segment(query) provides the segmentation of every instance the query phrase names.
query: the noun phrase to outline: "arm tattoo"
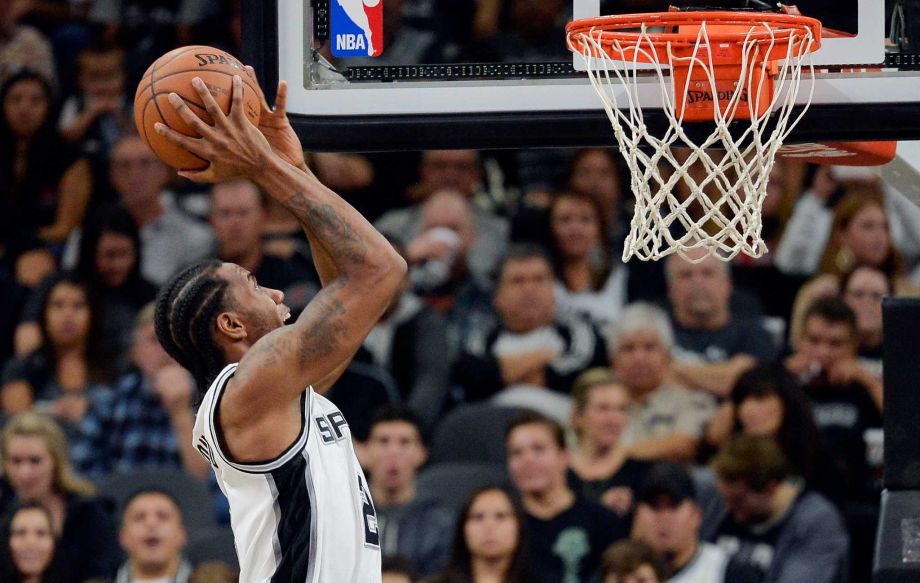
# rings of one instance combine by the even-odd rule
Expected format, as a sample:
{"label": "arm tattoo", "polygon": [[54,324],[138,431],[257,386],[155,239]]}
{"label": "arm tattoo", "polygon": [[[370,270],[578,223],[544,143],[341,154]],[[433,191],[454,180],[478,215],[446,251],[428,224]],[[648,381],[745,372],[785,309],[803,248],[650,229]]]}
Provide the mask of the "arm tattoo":
{"label": "arm tattoo", "polygon": [[297,217],[305,228],[315,235],[318,241],[330,255],[334,262],[342,266],[364,264],[366,260],[366,242],[359,236],[348,222],[344,220],[330,204],[319,204],[310,200],[300,191],[288,197],[284,202],[285,206]]}

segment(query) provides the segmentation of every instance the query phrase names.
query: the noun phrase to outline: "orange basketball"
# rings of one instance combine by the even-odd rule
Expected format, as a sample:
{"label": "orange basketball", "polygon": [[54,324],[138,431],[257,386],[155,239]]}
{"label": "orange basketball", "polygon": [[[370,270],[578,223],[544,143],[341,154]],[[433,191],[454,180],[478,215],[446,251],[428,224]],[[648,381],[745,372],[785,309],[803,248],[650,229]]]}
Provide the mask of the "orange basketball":
{"label": "orange basketball", "polygon": [[255,77],[248,72],[240,61],[225,51],[211,47],[195,45],[178,48],[163,55],[152,64],[145,73],[137,89],[134,102],[135,123],[141,136],[159,158],[168,164],[179,169],[198,170],[207,167],[208,162],[200,157],[174,145],[155,131],[155,123],[160,122],[185,135],[199,137],[197,133],[182,120],[167,98],[173,91],[182,98],[192,111],[208,124],[213,123],[192,83],[194,77],[200,77],[207,86],[224,113],[228,115],[231,105],[233,75],[240,75],[243,81],[244,92],[243,105],[246,116],[254,125],[258,125],[263,95]]}

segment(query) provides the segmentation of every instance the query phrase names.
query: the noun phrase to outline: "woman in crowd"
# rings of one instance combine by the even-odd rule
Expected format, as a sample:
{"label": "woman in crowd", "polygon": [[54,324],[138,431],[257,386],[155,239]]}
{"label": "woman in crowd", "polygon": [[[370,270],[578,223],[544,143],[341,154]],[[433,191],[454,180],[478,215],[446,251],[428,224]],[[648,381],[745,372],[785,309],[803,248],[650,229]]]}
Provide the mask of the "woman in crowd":
{"label": "woman in crowd", "polygon": [[443,571],[432,579],[432,583],[527,583],[530,579],[527,572],[524,553],[524,521],[523,512],[517,505],[509,492],[500,487],[489,486],[475,490],[461,511],[456,530],[451,558]]}
{"label": "woman in crowd", "polygon": [[0,580],[12,583],[56,583],[63,578],[59,562],[55,560],[56,541],[54,535],[51,515],[46,508],[36,503],[24,503],[14,509],[4,524],[0,552]]}
{"label": "woman in crowd", "polygon": [[619,439],[629,420],[630,398],[627,390],[607,368],[595,368],[587,371],[578,377],[573,385],[573,403],[572,426],[577,437],[577,444],[572,448],[568,482],[572,490],[590,500],[600,503],[621,515],[628,515],[633,509],[633,497],[650,463],[628,457],[626,450],[618,446]]}
{"label": "woman in crowd", "polygon": [[140,255],[141,242],[134,220],[122,208],[112,207],[93,215],[84,226],[76,272],[79,277],[91,285],[102,312],[100,316],[102,339],[104,343],[100,350],[112,362],[116,362],[118,370],[122,373],[127,363],[127,350],[131,342],[131,333],[137,313],[144,306],[156,298],[157,287],[141,276]]}
{"label": "woman in crowd", "polygon": [[119,553],[113,521],[104,504],[93,496],[93,485],[73,475],[67,451],[67,442],[61,430],[49,417],[27,411],[8,420],[0,437],[0,452],[3,462],[3,474],[8,479],[18,502],[41,504],[50,514],[53,535],[57,540],[56,555],[62,565],[66,566],[66,575],[58,580],[64,583],[80,583],[93,577],[110,578],[116,570]]}
{"label": "woman in crowd", "polygon": [[792,472],[803,478],[810,486],[836,500],[840,500],[842,492],[838,471],[834,467],[827,452],[820,431],[815,423],[812,408],[807,396],[790,373],[781,364],[763,364],[749,370],[740,377],[734,387],[729,401],[720,408],[707,430],[706,441],[713,452],[730,441],[733,436],[740,434],[774,437],[791,465]]}
{"label": "woman in crowd", "polygon": [[860,363],[867,367],[879,377],[882,377],[882,343],[883,339],[882,320],[882,298],[894,294],[894,284],[884,271],[868,265],[859,265],[842,277],[840,285],[840,296],[855,313],[860,344],[858,351]]}
{"label": "woman in crowd", "polygon": [[3,384],[0,390],[0,402],[5,413],[10,414],[30,409],[34,403],[73,423],[79,421],[85,411],[88,391],[99,389],[102,383],[112,377],[102,354],[97,318],[88,284],[71,274],[60,274],[44,284],[45,291],[38,312],[40,319],[40,347],[24,357],[11,360],[4,371]]}
{"label": "woman in crowd", "polygon": [[550,205],[550,247],[556,278],[555,286],[557,309],[560,313],[574,313],[586,315],[600,329],[611,327],[627,299],[627,266],[612,260],[610,246],[604,243],[607,239],[607,225],[599,202],[592,196],[570,192],[556,194]]}
{"label": "woman in crowd", "polygon": [[43,77],[31,71],[23,71],[10,77],[0,89],[0,104],[2,108],[0,121],[0,211],[17,217],[17,227],[39,237],[48,244],[61,245],[82,220],[90,198],[91,178],[88,162],[78,157],[74,148],[66,143],[58,134],[52,113],[52,88]]}

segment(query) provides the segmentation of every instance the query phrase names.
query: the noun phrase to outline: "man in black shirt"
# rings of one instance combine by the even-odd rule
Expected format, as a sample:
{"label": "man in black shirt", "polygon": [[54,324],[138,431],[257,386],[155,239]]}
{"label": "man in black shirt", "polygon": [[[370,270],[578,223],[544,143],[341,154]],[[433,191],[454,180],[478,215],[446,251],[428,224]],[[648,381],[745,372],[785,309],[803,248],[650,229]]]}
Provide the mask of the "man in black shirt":
{"label": "man in black shirt", "polygon": [[565,446],[564,431],[559,424],[539,414],[526,412],[510,423],[506,435],[509,471],[514,485],[521,497],[525,513],[525,529],[528,534],[528,559],[538,583],[588,583],[597,572],[603,551],[614,542],[627,536],[629,527],[626,521],[601,506],[579,498],[567,485],[566,479],[569,457]]}
{"label": "man in black shirt", "polygon": [[709,517],[712,523],[704,526],[703,531],[714,533],[711,540],[728,553],[735,564],[750,569],[757,583],[836,583],[842,580],[843,568],[848,548],[848,538],[842,519],[833,505],[819,494],[805,489],[801,482],[789,478],[787,462],[773,438],[741,435],[727,445],[712,462],[718,490],[725,508]]}
{"label": "man in black shirt", "polygon": [[683,384],[712,393],[718,397],[727,397],[739,375],[758,361],[771,360],[776,356],[776,346],[769,333],[755,320],[733,312],[731,301],[733,288],[728,264],[714,257],[704,257],[702,250],[689,251],[694,262],[675,254],[669,257],[665,266],[668,295],[676,339],[673,372]]}

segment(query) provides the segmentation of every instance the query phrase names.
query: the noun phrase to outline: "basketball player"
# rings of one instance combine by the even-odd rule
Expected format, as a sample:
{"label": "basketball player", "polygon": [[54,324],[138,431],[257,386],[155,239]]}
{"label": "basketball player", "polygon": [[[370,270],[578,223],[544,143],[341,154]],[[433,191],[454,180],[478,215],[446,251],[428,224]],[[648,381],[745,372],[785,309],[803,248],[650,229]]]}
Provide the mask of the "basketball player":
{"label": "basketball player", "polygon": [[180,116],[203,137],[190,139],[160,124],[155,130],[177,145],[211,162],[206,170],[179,172],[194,181],[216,182],[238,178],[251,179],[299,219],[309,239],[323,288],[291,326],[282,325],[290,314],[280,291],[261,287],[251,274],[236,264],[213,261],[193,265],[174,277],[161,291],[157,301],[156,332],[161,343],[174,358],[194,374],[200,389],[206,387],[194,427],[195,445],[208,460],[230,504],[232,528],[241,568],[240,581],[299,583],[361,583],[381,581],[381,563],[375,510],[363,474],[356,458],[348,425],[339,410],[321,395],[339,375],[390,302],[406,271],[405,262],[359,213],[323,185],[307,170],[299,143],[285,116],[286,84],[280,83],[274,112],[264,106],[258,130],[243,115],[242,83],[238,75],[234,78],[231,114],[224,115],[199,78],[193,82],[214,124],[203,123],[174,93],[168,97]]}

